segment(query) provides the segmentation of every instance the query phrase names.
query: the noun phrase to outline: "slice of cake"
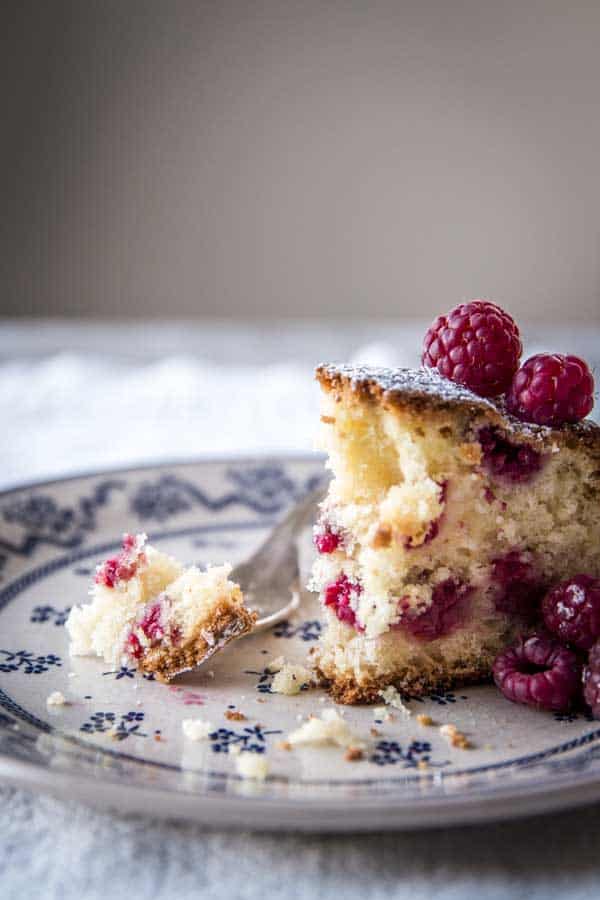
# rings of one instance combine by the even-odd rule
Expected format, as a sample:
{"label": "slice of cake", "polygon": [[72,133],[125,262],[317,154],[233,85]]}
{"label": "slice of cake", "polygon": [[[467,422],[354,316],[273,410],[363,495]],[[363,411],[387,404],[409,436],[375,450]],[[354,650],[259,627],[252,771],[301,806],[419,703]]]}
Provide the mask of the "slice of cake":
{"label": "slice of cake", "polygon": [[148,544],[145,534],[134,536],[126,533],[120,553],[98,566],[89,604],[73,608],[66,623],[71,640],[70,655],[97,655],[113,666],[125,661],[165,681],[198,665],[231,640],[250,631],[257,615],[245,608],[242,593],[238,585],[228,579],[232,566],[224,565],[202,571],[194,566],[185,569],[179,562]]}
{"label": "slice of cake", "polygon": [[434,369],[392,370],[327,365],[316,372],[323,391],[322,414],[323,447],[328,453],[333,477],[314,536],[319,555],[314,564],[311,587],[320,593],[327,625],[316,653],[317,669],[337,700],[348,703],[375,700],[379,690],[391,684],[407,694],[417,695],[489,677],[495,656],[515,635],[538,620],[541,597],[550,586],[581,571],[600,576],[600,428],[588,420],[556,429],[523,423],[505,412],[500,401],[487,400],[442,377]]}

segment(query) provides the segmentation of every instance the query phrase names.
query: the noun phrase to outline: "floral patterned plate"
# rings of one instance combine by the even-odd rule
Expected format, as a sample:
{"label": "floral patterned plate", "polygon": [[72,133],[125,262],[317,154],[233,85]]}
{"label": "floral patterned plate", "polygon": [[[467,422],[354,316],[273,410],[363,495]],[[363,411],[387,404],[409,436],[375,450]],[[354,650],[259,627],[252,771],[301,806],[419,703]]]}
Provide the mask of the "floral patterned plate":
{"label": "floral patterned plate", "polygon": [[[123,810],[235,827],[334,830],[409,828],[523,815],[591,801],[600,797],[600,726],[580,715],[561,717],[513,706],[487,685],[410,702],[412,715],[377,720],[371,707],[343,709],[350,727],[368,743],[363,760],[347,761],[339,747],[284,749],[279,744],[301,719],[332,705],[320,689],[285,698],[272,692],[268,663],[276,656],[302,662],[320,634],[318,609],[308,593],[294,619],[233,644],[205,667],[167,686],[139,675],[129,666],[112,670],[96,658],[69,658],[64,622],[70,607],[84,599],[97,561],[115,549],[124,530],[145,530],[156,544],[188,563],[237,562],[249,554],[284,511],[323,477],[323,461],[316,458],[199,462],[104,473],[16,489],[0,495],[0,776],[18,785]],[[270,766],[266,782],[245,781],[237,775],[232,747],[249,754],[264,754]],[[196,716],[214,725],[208,741],[193,743],[183,737],[181,721]],[[451,722],[471,738],[473,749],[450,748],[437,726]],[[68,699],[66,706],[48,707],[46,699],[56,689]],[[419,725],[416,715],[427,712],[437,725]]]}

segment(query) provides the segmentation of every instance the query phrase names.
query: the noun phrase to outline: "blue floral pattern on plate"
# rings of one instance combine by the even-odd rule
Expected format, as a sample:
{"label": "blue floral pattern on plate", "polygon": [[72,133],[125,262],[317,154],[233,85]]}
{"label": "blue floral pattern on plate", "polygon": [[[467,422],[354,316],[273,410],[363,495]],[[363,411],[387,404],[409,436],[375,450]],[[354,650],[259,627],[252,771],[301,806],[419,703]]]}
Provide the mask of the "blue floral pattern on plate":
{"label": "blue floral pattern on plate", "polygon": [[[241,797],[231,749],[264,755],[271,766],[269,782],[255,789],[269,808],[296,812],[315,803],[342,827],[363,808],[383,809],[394,824],[412,826],[422,814],[424,799],[436,824],[453,821],[455,803],[481,798],[481,817],[498,802],[520,804],[528,795],[547,796],[564,788],[566,799],[575,785],[588,800],[600,785],[600,729],[582,713],[554,717],[508,704],[490,686],[443,692],[407,702],[413,712],[428,712],[438,725],[452,722],[467,733],[475,748],[466,752],[449,746],[436,727],[426,728],[392,710],[375,728],[370,707],[343,709],[347,723],[366,748],[361,761],[345,762],[343,747],[308,747],[286,752],[280,741],[310,715],[318,715],[332,703],[317,689],[286,698],[272,691],[273,674],[264,663],[278,656],[303,664],[320,636],[319,609],[304,595],[300,614],[266,633],[244,639],[168,690],[163,684],[140,676],[130,665],[110,666],[98,659],[70,658],[64,623],[72,605],[83,601],[97,562],[116,548],[124,529],[147,528],[153,541],[186,561],[196,561],[199,547],[204,560],[243,559],[286,508],[323,478],[320,460],[292,460],[194,463],[88,476],[0,494],[0,567],[4,579],[0,592],[0,773],[10,774],[22,764],[47,774],[47,782],[82,774],[99,793],[118,783],[125,806],[131,801],[130,791],[162,790],[157,808],[166,811],[189,789],[199,794],[192,815],[206,822],[213,794],[233,824],[253,806],[252,794]],[[183,738],[182,720],[192,717],[212,723],[207,741],[196,744]],[[46,706],[47,697],[58,689],[68,698],[65,707]],[[262,808],[255,821],[275,823],[271,813]],[[232,709],[245,724],[231,728]],[[190,696],[201,698],[194,707],[184,701]]]}

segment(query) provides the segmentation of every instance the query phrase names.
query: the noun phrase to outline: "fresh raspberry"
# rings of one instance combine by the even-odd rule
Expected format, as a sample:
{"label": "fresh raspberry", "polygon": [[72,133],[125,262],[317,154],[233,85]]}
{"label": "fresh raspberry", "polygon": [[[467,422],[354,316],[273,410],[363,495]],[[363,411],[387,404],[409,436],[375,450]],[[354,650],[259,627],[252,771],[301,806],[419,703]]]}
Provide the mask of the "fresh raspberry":
{"label": "fresh raspberry", "polygon": [[543,633],[537,633],[527,637],[521,637],[515,644],[498,655],[493,666],[494,681],[505,697],[514,702],[534,706],[538,708],[558,712],[566,712],[575,702],[579,695],[581,684],[581,666],[575,652],[565,647],[556,639]]}
{"label": "fresh raspberry", "polygon": [[589,650],[600,636],[600,580],[584,574],[580,574],[555,586],[542,600],[542,611],[546,627],[561,640],[583,650]]}
{"label": "fresh raspberry", "polygon": [[339,620],[355,627],[357,630],[362,631],[363,629],[356,620],[356,614],[351,605],[351,601],[358,598],[362,591],[362,587],[359,583],[351,581],[344,572],[336,580],[325,588],[323,601],[325,606],[332,608]]}
{"label": "fresh raspberry", "polygon": [[497,610],[508,615],[518,617],[528,624],[533,624],[540,616],[540,604],[545,592],[545,587],[536,575],[530,555],[514,550],[492,561],[492,580],[495,585],[494,603]]}
{"label": "fresh raspberry", "polygon": [[594,719],[600,719],[600,641],[597,641],[591,649],[589,655],[588,663],[583,672],[583,689],[585,701],[591,708]]}
{"label": "fresh raspberry", "polygon": [[321,530],[316,530],[314,534],[314,543],[319,553],[324,554],[329,554],[335,551],[339,546],[341,542],[341,537],[338,533],[334,531],[330,525],[326,524]]}
{"label": "fresh raspberry", "polygon": [[496,396],[506,391],[518,367],[522,349],[519,331],[512,317],[491,301],[474,300],[458,306],[445,315],[438,317],[429,328],[424,339],[422,362],[424,366],[435,368],[446,378],[466,386],[481,396]]}
{"label": "fresh raspberry", "polygon": [[527,360],[516,373],[506,397],[507,410],[521,420],[547,426],[558,427],[566,423],[573,423],[581,420],[589,414],[594,404],[594,379],[586,363],[576,356],[559,354],[538,354]]}
{"label": "fresh raspberry", "polygon": [[406,611],[406,601],[400,601],[400,607],[408,613],[394,628],[406,630],[415,637],[424,641],[431,641],[449,633],[457,626],[464,617],[465,613],[466,601],[472,590],[471,586],[451,577],[436,585],[433,590],[431,605],[423,611]]}
{"label": "fresh raspberry", "polygon": [[503,437],[495,427],[487,426],[479,430],[478,438],[482,451],[482,464],[486,471],[495,478],[499,478],[512,483],[524,483],[531,480],[541,468],[544,460],[541,454],[534,449],[524,444],[516,444]]}

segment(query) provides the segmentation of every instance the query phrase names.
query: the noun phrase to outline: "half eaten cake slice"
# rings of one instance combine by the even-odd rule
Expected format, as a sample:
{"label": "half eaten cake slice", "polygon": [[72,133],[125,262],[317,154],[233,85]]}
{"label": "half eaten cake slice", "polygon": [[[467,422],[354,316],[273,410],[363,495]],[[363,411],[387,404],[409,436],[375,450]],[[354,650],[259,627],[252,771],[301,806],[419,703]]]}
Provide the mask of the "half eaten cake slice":
{"label": "half eaten cake slice", "polygon": [[66,624],[71,640],[70,655],[96,655],[117,666],[126,660],[148,673],[155,673],[160,680],[169,680],[176,675],[196,667],[231,640],[251,630],[257,615],[246,608],[240,587],[228,579],[231,565],[209,567],[205,572],[194,566],[185,569],[179,562],[148,544],[146,536],[125,534],[121,552],[98,566],[89,604],[72,608]]}
{"label": "half eaten cake slice", "polygon": [[318,671],[336,699],[348,703],[375,700],[379,690],[391,684],[413,696],[488,677],[496,654],[519,632],[537,622],[542,594],[555,583],[583,571],[600,577],[600,428],[589,421],[556,429],[524,424],[506,414],[501,406],[447,380],[431,369],[401,370],[323,366],[316,372],[323,391],[322,415],[323,447],[328,451],[333,478],[314,537],[319,554],[314,565],[311,587],[320,594],[327,622],[316,656]]}

